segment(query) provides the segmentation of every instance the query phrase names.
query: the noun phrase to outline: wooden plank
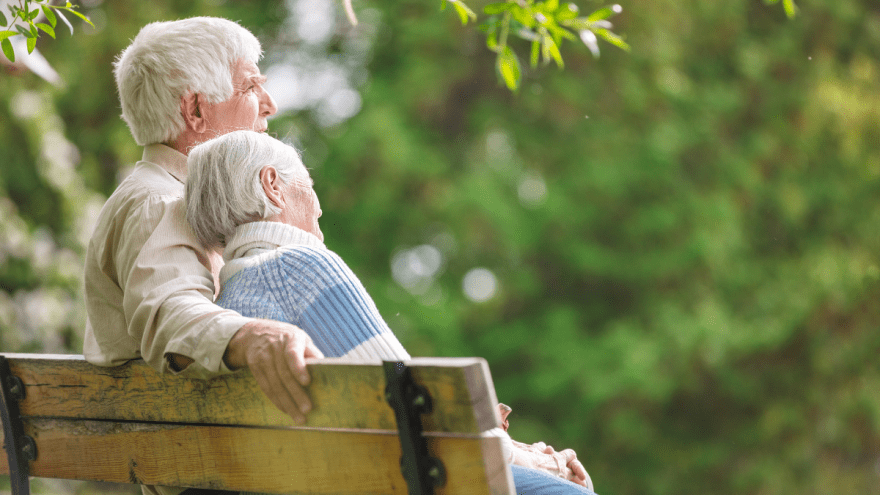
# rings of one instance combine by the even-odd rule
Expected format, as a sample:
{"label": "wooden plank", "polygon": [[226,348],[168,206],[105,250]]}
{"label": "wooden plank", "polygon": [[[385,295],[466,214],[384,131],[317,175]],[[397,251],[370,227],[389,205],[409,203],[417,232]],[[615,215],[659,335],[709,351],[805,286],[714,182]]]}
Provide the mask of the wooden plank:
{"label": "wooden plank", "polygon": [[[25,431],[36,439],[39,458],[30,464],[33,476],[225,489],[292,494],[342,494],[386,493],[403,495],[408,492],[399,467],[400,445],[394,432],[365,433],[296,428],[259,429],[219,426],[170,425],[34,418],[25,420]],[[469,437],[435,434],[428,438],[429,453],[443,460],[447,473],[447,484],[436,491],[438,495],[472,494],[513,495],[510,471],[501,460],[501,439],[482,436]],[[5,459],[0,462],[0,473],[7,472]]]}
{"label": "wooden plank", "polygon": [[[258,388],[252,376],[246,371],[223,375],[207,380],[185,378],[157,373],[142,361],[134,361],[118,367],[108,368],[91,365],[80,356],[19,354],[6,354],[12,371],[25,382],[26,398],[21,403],[22,415],[146,421],[186,422],[264,426],[294,426],[292,420],[275,407]],[[486,362],[479,358],[417,358],[405,363],[412,366],[414,379],[428,388],[437,405],[433,413],[423,416],[425,431],[476,433],[493,428],[498,424],[497,402]],[[324,427],[397,429],[393,412],[384,400],[384,375],[378,362],[359,362],[326,359],[308,361],[312,381],[309,392],[315,408],[307,417],[307,426]]]}

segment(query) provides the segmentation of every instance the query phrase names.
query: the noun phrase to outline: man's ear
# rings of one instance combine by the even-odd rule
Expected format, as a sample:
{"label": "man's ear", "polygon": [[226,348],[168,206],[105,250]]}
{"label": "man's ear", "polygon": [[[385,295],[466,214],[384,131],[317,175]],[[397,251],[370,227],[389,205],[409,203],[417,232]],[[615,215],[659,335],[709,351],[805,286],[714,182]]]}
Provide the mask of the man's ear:
{"label": "man's ear", "polygon": [[187,128],[199,134],[204,133],[207,127],[207,123],[201,111],[201,105],[205,103],[204,97],[197,93],[187,92],[181,99],[181,111]]}
{"label": "man's ear", "polygon": [[281,188],[281,181],[277,171],[273,166],[266,166],[260,170],[260,180],[265,194],[272,204],[280,208],[284,208],[284,200]]}

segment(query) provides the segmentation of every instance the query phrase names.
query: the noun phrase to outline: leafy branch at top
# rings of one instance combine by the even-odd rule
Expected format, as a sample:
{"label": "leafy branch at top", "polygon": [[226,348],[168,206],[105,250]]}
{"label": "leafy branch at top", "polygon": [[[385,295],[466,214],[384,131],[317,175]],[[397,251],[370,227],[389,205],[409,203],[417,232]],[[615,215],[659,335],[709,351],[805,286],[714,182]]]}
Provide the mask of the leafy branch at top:
{"label": "leafy branch at top", "polygon": [[[553,61],[562,69],[564,64],[560,48],[565,40],[583,42],[596,57],[600,54],[598,39],[602,39],[624,50],[629,51],[629,45],[619,36],[611,31],[612,25],[607,19],[623,11],[619,5],[601,8],[586,16],[579,16],[579,7],[573,3],[562,3],[558,0],[507,0],[487,5],[482,11],[489,16],[480,27],[486,35],[486,46],[496,54],[496,67],[509,90],[517,90],[523,73],[516,53],[509,43],[510,36],[523,39],[531,45],[529,60],[532,67],[537,67],[539,63],[548,64]],[[452,4],[464,25],[478,16],[460,0],[442,0],[442,8],[446,7],[447,1]]]}
{"label": "leafy branch at top", "polygon": [[[784,10],[788,18],[793,18],[797,12],[797,8],[793,0],[781,0]],[[764,0],[766,4],[772,5],[780,2],[780,0]]]}
{"label": "leafy branch at top", "polygon": [[[11,61],[15,62],[15,54],[9,38],[19,35],[26,37],[27,48],[29,55],[34,50],[41,31],[54,39],[58,17],[64,22],[73,34],[73,26],[64,15],[65,11],[81,19],[93,27],[92,22],[85,16],[76,10],[75,6],[68,1],[65,5],[51,5],[48,0],[19,0],[17,5],[13,4],[8,6],[11,16],[11,22],[0,10],[0,27],[11,28],[0,31],[0,47],[7,58]],[[36,22],[41,11],[45,17],[45,22]]]}
{"label": "leafy branch at top", "polygon": [[[519,58],[507,40],[511,35],[525,40],[532,45],[529,55],[530,65],[534,68],[540,63],[547,64],[553,61],[562,69],[564,64],[560,48],[565,40],[574,41],[580,40],[587,46],[594,56],[598,57],[600,52],[598,40],[603,40],[626,51],[630,49],[622,37],[612,32],[610,18],[622,12],[620,4],[601,8],[585,16],[579,16],[578,5],[558,0],[503,0],[486,6],[483,11],[488,17],[480,27],[485,34],[487,47],[496,53],[496,67],[508,88],[513,91],[519,87],[522,75]],[[441,11],[450,3],[463,24],[477,20],[477,14],[461,0],[441,0]],[[794,0],[763,0],[767,4],[776,4],[781,2],[787,16],[791,18],[796,15],[797,9]]]}

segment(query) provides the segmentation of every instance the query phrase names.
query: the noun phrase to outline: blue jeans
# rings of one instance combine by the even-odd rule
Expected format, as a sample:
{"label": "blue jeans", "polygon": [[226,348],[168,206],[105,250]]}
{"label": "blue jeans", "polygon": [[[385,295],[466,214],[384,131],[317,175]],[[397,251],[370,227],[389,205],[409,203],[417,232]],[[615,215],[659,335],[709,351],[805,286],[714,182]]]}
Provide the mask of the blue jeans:
{"label": "blue jeans", "polygon": [[511,465],[511,469],[514,479],[515,491],[517,495],[596,495],[592,491],[574,483],[552,475],[548,473],[534,469]]}

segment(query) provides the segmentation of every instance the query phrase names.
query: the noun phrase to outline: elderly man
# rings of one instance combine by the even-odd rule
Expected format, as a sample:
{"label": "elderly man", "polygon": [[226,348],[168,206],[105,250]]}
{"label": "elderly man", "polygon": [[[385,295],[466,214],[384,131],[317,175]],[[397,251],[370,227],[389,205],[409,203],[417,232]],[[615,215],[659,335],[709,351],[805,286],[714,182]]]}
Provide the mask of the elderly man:
{"label": "elderly man", "polygon": [[[287,323],[247,318],[213,304],[216,282],[222,262],[219,254],[202,246],[186,223],[183,200],[187,154],[195,144],[235,130],[266,131],[268,117],[277,111],[275,103],[262,87],[265,80],[256,65],[261,55],[261,45],[250,32],[230,20],[211,18],[196,18],[156,23],[145,26],[114,64],[123,117],[137,143],[144,147],[143,159],[110,197],[101,212],[87,252],[84,279],[87,315],[83,354],[96,365],[113,366],[141,357],[159,371],[205,376],[249,367],[261,388],[280,409],[301,423],[312,406],[302,386],[309,383],[305,357],[323,357],[305,332]],[[143,487],[144,493],[178,494],[182,489]]]}
{"label": "elderly man", "polygon": [[[187,218],[200,241],[207,246],[223,246],[225,264],[220,274],[221,292],[217,300],[219,305],[252,317],[278,319],[296,325],[306,331],[324,355],[373,359],[409,359],[408,355],[382,318],[366,290],[342,259],[324,246],[318,219],[322,213],[307,170],[294,149],[264,134],[240,131],[229,133],[195,147],[189,155],[189,176],[186,188]],[[557,452],[544,445],[527,445],[512,441],[503,429],[498,428],[496,433],[503,438],[508,462],[515,464],[512,468],[517,492],[535,495],[592,494],[589,478],[572,450]]]}

